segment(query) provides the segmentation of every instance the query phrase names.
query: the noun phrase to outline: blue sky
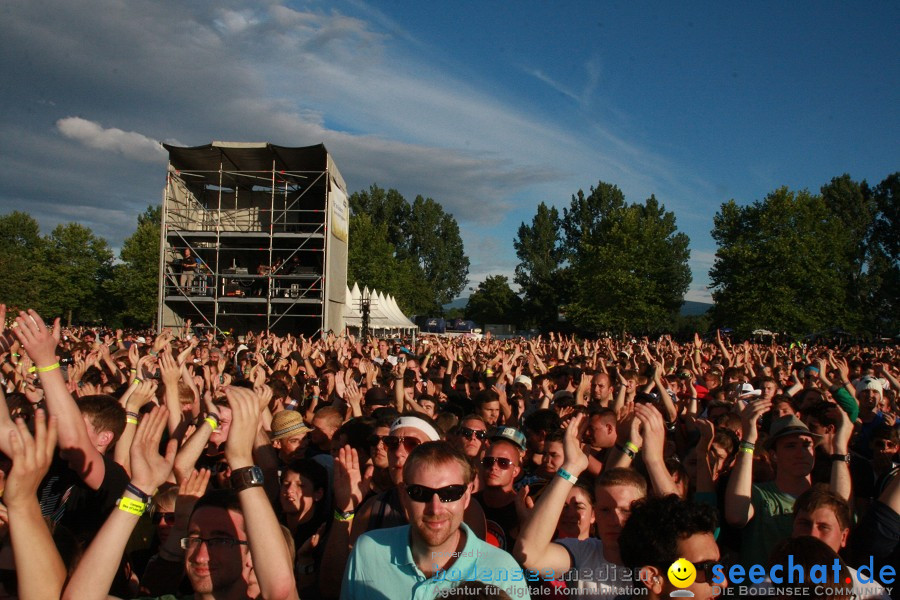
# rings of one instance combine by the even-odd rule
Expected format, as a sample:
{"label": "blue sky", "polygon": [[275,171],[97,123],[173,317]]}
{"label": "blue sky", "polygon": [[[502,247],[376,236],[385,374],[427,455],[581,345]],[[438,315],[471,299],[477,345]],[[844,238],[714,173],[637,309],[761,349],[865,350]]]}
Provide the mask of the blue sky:
{"label": "blue sky", "polygon": [[783,185],[814,190],[843,173],[876,183],[898,168],[900,69],[896,40],[900,4],[895,2],[629,3],[571,2],[194,2],[162,3],[103,0],[10,0],[0,8],[0,67],[6,78],[0,100],[0,134],[5,150],[0,166],[0,213],[27,209],[47,231],[59,222],[82,221],[117,247],[134,228],[138,212],[161,198],[166,157],[157,140],[196,146],[213,140],[260,141],[299,146],[325,142],[353,192],[373,184],[434,198],[458,219],[471,262],[470,286],[492,273],[511,275],[517,262],[512,243],[518,224],[531,219],[540,200],[563,208],[575,192],[602,180],[618,185],[633,203],[655,194],[691,238],[693,282],[687,299],[705,300],[715,246],[709,235],[713,216],[724,201],[752,202]]}

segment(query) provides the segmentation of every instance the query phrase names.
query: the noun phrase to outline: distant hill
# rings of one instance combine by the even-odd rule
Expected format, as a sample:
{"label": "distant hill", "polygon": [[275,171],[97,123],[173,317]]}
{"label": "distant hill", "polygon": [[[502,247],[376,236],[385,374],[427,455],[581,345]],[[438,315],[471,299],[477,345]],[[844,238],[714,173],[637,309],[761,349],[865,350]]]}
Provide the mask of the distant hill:
{"label": "distant hill", "polygon": [[[713,303],[707,303],[691,301],[685,301],[681,309],[681,316],[695,316],[704,314],[713,307]],[[466,307],[469,297],[458,298],[442,307],[446,310],[456,308],[463,309]]]}
{"label": "distant hill", "polygon": [[713,307],[713,303],[706,303],[691,301],[685,301],[681,309],[680,314],[683,316],[696,316],[704,314]]}

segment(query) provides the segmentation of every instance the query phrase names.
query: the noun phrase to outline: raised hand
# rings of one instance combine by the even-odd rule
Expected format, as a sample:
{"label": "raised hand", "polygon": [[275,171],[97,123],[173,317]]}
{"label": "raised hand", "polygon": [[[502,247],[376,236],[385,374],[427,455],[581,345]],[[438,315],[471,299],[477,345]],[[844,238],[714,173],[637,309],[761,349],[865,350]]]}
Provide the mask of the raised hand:
{"label": "raised hand", "polygon": [[57,433],[57,418],[52,416],[48,419],[45,411],[39,408],[34,414],[35,435],[31,435],[23,419],[16,419],[15,428],[9,431],[9,438],[13,463],[6,481],[3,497],[4,503],[10,507],[36,501],[38,487],[49,469],[56,449]]}
{"label": "raised hand", "polygon": [[339,449],[334,466],[334,500],[336,509],[345,513],[356,509],[362,501],[363,496],[362,483],[362,475],[357,451],[348,444]]}
{"label": "raised hand", "polygon": [[159,454],[159,445],[167,423],[168,413],[166,407],[154,407],[151,412],[144,416],[139,425],[130,450],[130,458],[132,477],[132,483],[139,489],[150,495],[164,483],[172,471],[178,444],[177,440],[172,439],[168,442],[164,456]]}
{"label": "raised hand", "polygon": [[189,519],[197,502],[205,493],[207,489],[211,475],[211,471],[207,469],[195,469],[180,483],[174,511],[175,513],[176,524],[182,521],[186,530]]}
{"label": "raised hand", "polygon": [[515,508],[521,524],[522,523],[526,522],[533,512],[535,503],[533,498],[529,496],[531,486],[525,485],[517,492],[514,501]]}
{"label": "raised hand", "polygon": [[159,355],[159,367],[162,383],[169,389],[177,387],[179,381],[181,377],[181,369],[177,361],[170,353],[166,352]]}
{"label": "raised hand", "polygon": [[245,388],[226,386],[224,389],[229,405],[232,410],[232,420],[225,452],[229,465],[234,469],[253,465],[252,449],[259,427],[260,401],[256,393]]}
{"label": "raised hand", "polygon": [[158,385],[156,381],[149,379],[138,384],[129,396],[126,405],[126,410],[132,412],[139,412],[142,407],[148,403],[156,400],[156,392]]}
{"label": "raised hand", "polygon": [[60,340],[60,318],[55,319],[52,328],[48,328],[40,316],[36,311],[30,309],[27,313],[22,311],[16,319],[14,329],[16,335],[25,351],[38,368],[50,366],[56,362],[56,349]]}
{"label": "raised hand", "polygon": [[643,441],[644,458],[652,457],[661,460],[664,458],[664,452],[666,433],[665,425],[661,414],[654,406],[642,403],[637,403],[634,408],[635,414],[641,423],[641,434]]}
{"label": "raised hand", "polygon": [[268,406],[273,396],[273,391],[271,387],[264,384],[255,385],[254,390],[259,400],[259,404],[261,410]]}
{"label": "raised hand", "polygon": [[589,459],[582,449],[581,445],[579,441],[582,437],[583,433],[583,423],[586,427],[585,414],[579,413],[574,416],[566,427],[564,439],[564,457],[563,468],[576,477],[582,473],[588,467]]}
{"label": "raised hand", "polygon": [[755,443],[758,436],[757,425],[758,420],[765,412],[771,408],[772,404],[772,400],[765,400],[759,399],[750,402],[741,410],[742,440],[751,443]]}

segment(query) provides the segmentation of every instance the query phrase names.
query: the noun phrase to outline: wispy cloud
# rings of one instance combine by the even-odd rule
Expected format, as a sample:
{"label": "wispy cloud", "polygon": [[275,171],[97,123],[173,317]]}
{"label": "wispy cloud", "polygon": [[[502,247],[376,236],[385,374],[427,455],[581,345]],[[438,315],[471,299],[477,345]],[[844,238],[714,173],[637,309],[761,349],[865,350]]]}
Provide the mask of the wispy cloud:
{"label": "wispy cloud", "polygon": [[150,162],[162,162],[166,157],[167,153],[159,142],[139,133],[131,131],[126,131],[116,128],[103,128],[100,124],[78,117],[69,117],[57,120],[56,127],[63,136],[81,143],[88,147],[118,153],[133,159]]}

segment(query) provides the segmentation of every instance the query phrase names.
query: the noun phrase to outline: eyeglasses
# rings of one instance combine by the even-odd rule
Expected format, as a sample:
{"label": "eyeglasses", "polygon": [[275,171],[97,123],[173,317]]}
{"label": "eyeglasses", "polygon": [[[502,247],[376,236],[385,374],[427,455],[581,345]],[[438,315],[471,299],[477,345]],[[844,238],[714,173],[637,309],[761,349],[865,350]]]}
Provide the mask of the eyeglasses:
{"label": "eyeglasses", "polygon": [[423,503],[427,503],[437,494],[439,499],[442,503],[446,503],[458,501],[465,493],[469,485],[460,484],[450,485],[437,489],[415,484],[410,484],[405,486],[406,492],[410,499],[416,502]]}
{"label": "eyeglasses", "polygon": [[394,450],[398,449],[401,444],[402,444],[407,452],[410,452],[422,443],[419,439],[412,437],[394,436],[390,435],[384,437],[383,441],[387,448]]}
{"label": "eyeglasses", "polygon": [[174,524],[175,520],[175,512],[154,512],[152,516],[152,523],[157,524],[164,522],[169,525]]}
{"label": "eyeglasses", "polygon": [[490,470],[495,463],[503,470],[507,470],[512,466],[512,462],[509,458],[501,457],[484,457],[481,462],[485,469]]}
{"label": "eyeglasses", "polygon": [[464,427],[459,428],[459,435],[464,438],[471,441],[474,435],[478,440],[483,441],[487,438],[487,432],[484,430],[475,430]]}
{"label": "eyeglasses", "polygon": [[233,547],[239,545],[249,545],[249,541],[228,537],[214,537],[210,538],[194,537],[185,537],[180,540],[181,547],[185,550],[189,550],[199,546],[202,543],[206,543],[208,548],[216,548]]}
{"label": "eyeglasses", "polygon": [[381,436],[373,434],[374,435],[369,436],[368,441],[369,446],[375,447],[382,443],[386,443],[386,438],[390,436]]}
{"label": "eyeglasses", "polygon": [[873,448],[876,449],[890,449],[895,447],[898,445],[893,442],[889,440],[877,440],[872,442]]}

